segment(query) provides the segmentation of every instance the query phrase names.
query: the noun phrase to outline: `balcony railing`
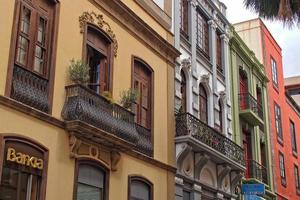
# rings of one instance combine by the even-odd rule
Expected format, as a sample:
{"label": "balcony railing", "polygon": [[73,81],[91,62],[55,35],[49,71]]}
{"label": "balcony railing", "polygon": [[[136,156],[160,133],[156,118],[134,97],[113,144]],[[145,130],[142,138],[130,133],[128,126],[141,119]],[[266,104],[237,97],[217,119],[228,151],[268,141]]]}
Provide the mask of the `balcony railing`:
{"label": "balcony railing", "polygon": [[268,182],[267,169],[263,166],[254,160],[246,160],[246,172],[245,177],[248,178],[254,178],[266,184],[268,184]]}
{"label": "balcony railing", "polygon": [[194,138],[200,142],[212,148],[220,153],[224,155],[228,158],[242,165],[245,165],[243,153],[243,149],[238,145],[231,140],[220,133],[216,130],[210,127],[192,115],[188,113],[182,114],[176,114],[176,137],[185,136],[190,136]]}
{"label": "balcony railing", "polygon": [[105,131],[118,137],[132,144],[136,147],[136,150],[149,156],[152,156],[153,152],[152,144],[151,139],[151,131],[136,125],[134,121],[134,113],[131,112],[117,104],[112,103],[103,97],[92,90],[81,85],[72,85],[66,87],[66,100],[63,111],[63,118],[67,121],[71,121],[76,120],[81,121]]}
{"label": "balcony railing", "polygon": [[262,119],[263,119],[263,110],[261,104],[257,102],[257,100],[249,93],[241,93],[239,94],[240,110],[244,110],[249,109],[256,114]]}
{"label": "balcony railing", "polygon": [[44,79],[41,77],[27,70],[15,65],[14,67],[12,80],[11,97],[12,98],[18,101],[28,105],[42,111],[47,113],[49,111],[48,94],[49,83],[48,80]]}

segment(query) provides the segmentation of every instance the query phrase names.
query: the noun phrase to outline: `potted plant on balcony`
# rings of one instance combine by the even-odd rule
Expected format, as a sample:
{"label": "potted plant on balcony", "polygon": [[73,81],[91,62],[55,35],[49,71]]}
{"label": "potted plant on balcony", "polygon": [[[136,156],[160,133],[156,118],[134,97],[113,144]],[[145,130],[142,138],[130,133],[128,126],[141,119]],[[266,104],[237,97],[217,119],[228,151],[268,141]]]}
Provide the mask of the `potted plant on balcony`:
{"label": "potted plant on balcony", "polygon": [[120,103],[123,107],[129,110],[131,110],[132,106],[136,101],[138,97],[138,91],[133,89],[127,89],[129,90],[125,90],[121,92]]}
{"label": "potted plant on balcony", "polygon": [[81,61],[82,60],[76,60],[72,59],[69,67],[69,76],[70,80],[76,84],[81,84],[86,86],[88,82],[90,77],[89,76],[89,66]]}

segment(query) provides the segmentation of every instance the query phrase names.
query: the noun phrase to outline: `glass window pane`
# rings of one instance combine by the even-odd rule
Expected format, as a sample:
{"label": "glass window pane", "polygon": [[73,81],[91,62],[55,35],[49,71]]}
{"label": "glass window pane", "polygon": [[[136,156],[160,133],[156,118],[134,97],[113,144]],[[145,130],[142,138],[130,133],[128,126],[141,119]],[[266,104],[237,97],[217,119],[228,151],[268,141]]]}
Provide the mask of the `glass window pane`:
{"label": "glass window pane", "polygon": [[40,44],[44,45],[45,39],[45,34],[46,24],[46,20],[42,18],[40,18],[39,21],[38,34],[37,39]]}
{"label": "glass window pane", "polygon": [[34,67],[34,71],[39,72],[37,73],[43,74],[44,57],[44,51],[40,46],[36,45],[35,54]]}
{"label": "glass window pane", "polygon": [[99,188],[103,188],[104,186],[104,172],[100,170],[99,169],[89,165],[85,165],[83,164],[79,166],[78,182],[81,183]]}
{"label": "glass window pane", "polygon": [[0,187],[0,199],[3,200],[14,200],[17,198],[17,194],[18,176],[18,171],[6,168],[3,168],[2,175],[2,179]]}
{"label": "glass window pane", "polygon": [[29,9],[25,7],[24,6],[22,12],[21,27],[21,31],[26,34],[30,33],[29,32],[30,20],[31,13]]}
{"label": "glass window pane", "polygon": [[95,187],[79,183],[78,182],[77,195],[77,200],[102,200],[103,193],[102,189]]}
{"label": "glass window pane", "polygon": [[34,175],[32,175],[32,182],[31,195],[30,200],[38,200],[39,190],[39,184],[40,180],[39,182],[39,177],[38,177]]}
{"label": "glass window pane", "polygon": [[19,200],[26,200],[27,194],[27,187],[29,175],[26,173],[21,173],[20,188],[19,193],[20,191],[19,196]]}
{"label": "glass window pane", "polygon": [[141,181],[134,180],[133,182],[132,180],[130,187],[131,194],[131,199],[149,200],[150,200],[150,187],[148,185]]}
{"label": "glass window pane", "polygon": [[28,46],[28,40],[25,38],[21,36],[20,35],[18,42],[18,46],[16,58],[17,62],[19,62],[21,64],[26,65],[27,54]]}

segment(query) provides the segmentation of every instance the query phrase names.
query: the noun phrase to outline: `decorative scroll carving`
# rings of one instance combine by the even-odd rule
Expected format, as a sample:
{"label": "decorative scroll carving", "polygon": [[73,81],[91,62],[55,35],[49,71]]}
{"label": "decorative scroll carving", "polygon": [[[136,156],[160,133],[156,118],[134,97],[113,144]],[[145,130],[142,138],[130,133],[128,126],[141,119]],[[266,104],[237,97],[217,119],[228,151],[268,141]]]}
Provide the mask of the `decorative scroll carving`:
{"label": "decorative scroll carving", "polygon": [[201,154],[203,155],[200,155],[200,158],[197,162],[196,160],[195,167],[195,178],[198,180],[200,180],[200,175],[203,168],[207,163],[209,160],[209,156],[205,154]]}
{"label": "decorative scroll carving", "polygon": [[80,31],[82,33],[86,32],[85,31],[86,24],[88,23],[92,24],[96,26],[100,29],[104,31],[111,39],[113,42],[113,46],[114,54],[115,58],[117,56],[118,44],[116,37],[111,28],[109,24],[103,19],[103,15],[99,14],[97,14],[94,12],[85,12],[79,17]]}
{"label": "decorative scroll carving", "polygon": [[100,162],[103,164],[112,171],[117,171],[119,162],[121,157],[121,155],[118,151],[108,149],[102,146],[101,145],[101,149],[98,144],[97,146],[88,142],[83,141],[75,136],[71,133],[70,134],[69,142],[70,152],[70,157],[73,158],[87,158],[95,160]]}
{"label": "decorative scroll carving", "polygon": [[210,77],[209,74],[203,74],[201,77],[201,78],[200,82],[204,84],[209,85],[209,81]]}
{"label": "decorative scroll carving", "polygon": [[241,172],[237,172],[236,175],[231,182],[231,192],[232,194],[236,193],[236,189],[237,187],[240,183],[243,176],[243,173]]}
{"label": "decorative scroll carving", "polygon": [[111,154],[111,170],[113,171],[117,171],[117,166],[120,160],[121,156],[121,155],[120,153],[116,151],[112,151]]}
{"label": "decorative scroll carving", "polygon": [[181,172],[182,172],[183,166],[183,162],[188,154],[189,154],[190,151],[191,153],[192,147],[190,145],[186,144],[182,144],[181,147],[180,151],[177,156],[177,163],[178,171]]}
{"label": "decorative scroll carving", "polygon": [[229,173],[231,169],[228,165],[224,165],[222,169],[218,175],[218,181],[217,179],[218,184],[218,188],[221,189],[222,185],[222,183],[224,179]]}

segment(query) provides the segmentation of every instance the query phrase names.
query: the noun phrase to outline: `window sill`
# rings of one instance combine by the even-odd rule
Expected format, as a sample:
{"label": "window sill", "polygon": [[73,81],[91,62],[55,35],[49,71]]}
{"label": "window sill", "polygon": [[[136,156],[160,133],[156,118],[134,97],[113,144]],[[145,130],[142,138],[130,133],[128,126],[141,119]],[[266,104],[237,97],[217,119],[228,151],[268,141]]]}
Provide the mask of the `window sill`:
{"label": "window sill", "polygon": [[277,140],[280,145],[283,146],[284,146],[283,139],[278,136],[277,135]]}
{"label": "window sill", "polygon": [[295,158],[298,158],[298,153],[297,152],[293,150],[292,153]]}
{"label": "window sill", "polygon": [[273,81],[272,84],[273,88],[279,95],[279,90],[278,85],[276,85]]}
{"label": "window sill", "polygon": [[287,186],[286,180],[281,178],[281,185],[286,188]]}

